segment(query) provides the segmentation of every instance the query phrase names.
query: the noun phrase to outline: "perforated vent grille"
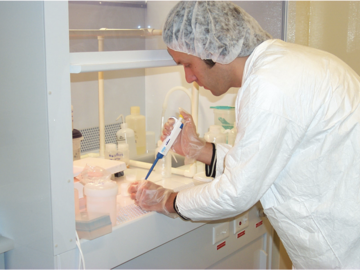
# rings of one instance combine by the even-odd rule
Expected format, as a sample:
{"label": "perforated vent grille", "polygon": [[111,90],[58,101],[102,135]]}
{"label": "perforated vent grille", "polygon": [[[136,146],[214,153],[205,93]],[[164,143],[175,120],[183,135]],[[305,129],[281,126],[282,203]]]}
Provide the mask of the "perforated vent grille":
{"label": "perforated vent grille", "polygon": [[[81,151],[82,153],[90,151],[95,149],[99,149],[100,148],[99,143],[99,127],[92,127],[94,128],[90,128],[78,130],[81,132],[84,139],[81,142]],[[116,143],[116,133],[120,128],[120,123],[116,123],[114,124],[106,125],[105,128],[105,143]]]}

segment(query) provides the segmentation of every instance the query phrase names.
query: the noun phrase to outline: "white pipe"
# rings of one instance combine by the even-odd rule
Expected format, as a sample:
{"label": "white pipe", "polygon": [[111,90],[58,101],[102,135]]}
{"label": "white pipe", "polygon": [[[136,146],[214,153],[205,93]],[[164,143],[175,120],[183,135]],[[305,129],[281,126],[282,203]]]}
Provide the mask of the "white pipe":
{"label": "white pipe", "polygon": [[[98,82],[99,110],[99,137],[100,147],[99,151],[100,157],[105,157],[105,125],[104,104],[104,76],[103,72],[98,72]],[[103,42],[104,38],[101,36],[97,36],[98,42],[98,49],[99,51],[103,51]]]}
{"label": "white pipe", "polygon": [[143,161],[130,160],[129,162],[130,166],[132,166],[145,169],[149,170],[151,168],[152,164],[153,163],[141,162]]}
{"label": "white pipe", "polygon": [[70,38],[85,37],[96,37],[100,36],[105,37],[117,37],[148,36],[161,36],[162,34],[162,30],[158,29],[147,28],[135,29],[114,29],[102,28],[100,29],[70,29],[69,32]]}

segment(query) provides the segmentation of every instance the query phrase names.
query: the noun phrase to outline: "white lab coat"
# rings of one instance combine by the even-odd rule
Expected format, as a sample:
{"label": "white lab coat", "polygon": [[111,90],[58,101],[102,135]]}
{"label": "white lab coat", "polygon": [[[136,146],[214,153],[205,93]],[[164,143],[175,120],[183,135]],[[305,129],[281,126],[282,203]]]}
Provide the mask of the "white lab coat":
{"label": "white lab coat", "polygon": [[343,62],[331,54],[311,48],[288,43],[278,40],[268,40],[257,47],[247,60],[243,78],[243,85],[236,98],[236,115],[238,132],[234,147],[217,144],[217,175],[213,182],[182,191],[178,194],[177,203],[180,213],[194,220],[216,220],[237,215],[247,210],[260,200],[267,216],[283,242],[295,268],[360,268],[360,77]]}

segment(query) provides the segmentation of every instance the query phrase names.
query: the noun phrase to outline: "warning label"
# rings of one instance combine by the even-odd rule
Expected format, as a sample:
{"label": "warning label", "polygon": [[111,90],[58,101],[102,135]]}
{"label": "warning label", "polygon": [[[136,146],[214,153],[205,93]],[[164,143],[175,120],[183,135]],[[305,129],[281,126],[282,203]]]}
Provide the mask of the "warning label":
{"label": "warning label", "polygon": [[226,241],[223,242],[217,245],[217,250],[218,250],[225,246],[226,245]]}
{"label": "warning label", "polygon": [[256,228],[257,228],[263,224],[263,221],[259,221],[261,222],[256,223]]}
{"label": "warning label", "polygon": [[245,230],[241,231],[241,232],[237,234],[237,238],[239,238],[244,235],[245,235]]}

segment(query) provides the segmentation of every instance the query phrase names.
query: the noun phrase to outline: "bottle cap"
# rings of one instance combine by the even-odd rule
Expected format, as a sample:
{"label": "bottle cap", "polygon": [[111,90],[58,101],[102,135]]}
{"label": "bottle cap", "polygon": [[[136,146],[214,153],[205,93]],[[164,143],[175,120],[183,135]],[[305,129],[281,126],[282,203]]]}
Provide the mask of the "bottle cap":
{"label": "bottle cap", "polygon": [[73,139],[77,138],[81,138],[82,136],[81,132],[79,130],[75,129],[72,130],[72,135]]}
{"label": "bottle cap", "polygon": [[131,109],[131,114],[134,115],[139,115],[140,113],[140,107],[138,106],[132,106]]}
{"label": "bottle cap", "polygon": [[122,123],[121,125],[121,129],[126,129],[128,127],[127,123]]}

